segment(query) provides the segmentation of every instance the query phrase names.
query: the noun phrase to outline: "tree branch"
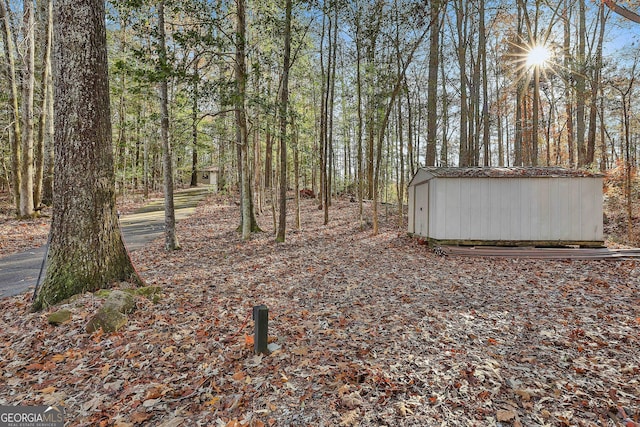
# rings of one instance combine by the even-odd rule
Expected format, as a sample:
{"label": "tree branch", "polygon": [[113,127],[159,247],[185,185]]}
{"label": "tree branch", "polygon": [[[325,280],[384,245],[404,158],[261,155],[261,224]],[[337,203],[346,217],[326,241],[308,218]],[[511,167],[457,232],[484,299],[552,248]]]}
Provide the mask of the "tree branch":
{"label": "tree branch", "polygon": [[629,20],[634,22],[640,24],[640,15],[623,7],[619,5],[613,0],[602,0],[604,4],[608,7],[614,12]]}

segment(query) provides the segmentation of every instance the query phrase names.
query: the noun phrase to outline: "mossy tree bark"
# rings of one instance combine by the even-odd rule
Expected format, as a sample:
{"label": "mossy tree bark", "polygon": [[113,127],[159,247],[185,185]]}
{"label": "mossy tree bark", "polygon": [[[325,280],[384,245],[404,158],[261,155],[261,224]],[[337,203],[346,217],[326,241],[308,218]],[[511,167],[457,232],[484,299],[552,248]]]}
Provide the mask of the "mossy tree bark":
{"label": "mossy tree bark", "polygon": [[54,28],[55,134],[55,171],[53,211],[46,275],[32,307],[37,311],[76,294],[108,287],[114,282],[127,281],[142,284],[133,266],[121,237],[115,205],[115,181],[111,132],[104,2],[100,0],[58,0],[55,10]]}

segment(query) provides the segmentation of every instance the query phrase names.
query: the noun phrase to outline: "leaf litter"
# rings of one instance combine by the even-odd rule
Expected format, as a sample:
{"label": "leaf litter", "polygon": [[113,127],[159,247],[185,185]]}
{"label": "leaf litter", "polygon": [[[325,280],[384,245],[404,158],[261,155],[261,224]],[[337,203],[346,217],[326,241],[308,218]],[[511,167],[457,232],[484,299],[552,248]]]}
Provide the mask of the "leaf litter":
{"label": "leaf litter", "polygon": [[[214,195],[191,217],[177,224],[182,251],[164,252],[161,238],[131,255],[146,285],[163,287],[163,296],[157,304],[138,296],[137,309],[124,328],[114,334],[86,334],[84,326],[103,300],[89,293],[60,306],[72,312],[72,320],[57,326],[49,325],[46,313],[29,313],[29,294],[0,300],[2,327],[0,334],[0,405],[64,405],[70,426],[445,426],[637,426],[640,421],[640,267],[635,261],[578,261],[441,257],[397,227],[398,217],[384,214],[378,236],[356,222],[358,204],[343,200],[334,201],[327,227],[314,200],[302,200],[303,230],[289,228],[286,244],[276,244],[271,233],[260,233],[243,243],[237,234],[238,208],[228,199]],[[252,306],[268,305],[271,355],[252,354]],[[271,217],[265,213],[258,221],[269,225]]]}

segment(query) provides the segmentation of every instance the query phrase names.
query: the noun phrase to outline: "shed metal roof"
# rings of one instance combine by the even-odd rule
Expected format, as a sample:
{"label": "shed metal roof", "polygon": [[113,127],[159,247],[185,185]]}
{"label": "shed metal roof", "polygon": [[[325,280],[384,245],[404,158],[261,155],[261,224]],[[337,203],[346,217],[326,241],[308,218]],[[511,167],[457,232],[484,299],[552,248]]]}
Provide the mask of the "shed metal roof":
{"label": "shed metal roof", "polygon": [[425,167],[420,169],[431,174],[436,177],[482,177],[491,178],[538,177],[602,177],[603,175],[584,170],[570,169],[555,167]]}

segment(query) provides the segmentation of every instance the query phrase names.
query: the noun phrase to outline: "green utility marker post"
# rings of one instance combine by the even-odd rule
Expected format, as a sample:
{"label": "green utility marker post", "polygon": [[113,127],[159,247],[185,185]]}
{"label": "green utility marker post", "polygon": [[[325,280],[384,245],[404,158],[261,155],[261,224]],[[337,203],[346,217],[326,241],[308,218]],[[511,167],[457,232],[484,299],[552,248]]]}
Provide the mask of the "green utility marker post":
{"label": "green utility marker post", "polygon": [[253,306],[253,319],[255,324],[254,329],[254,352],[257,354],[268,354],[268,309],[265,305]]}

